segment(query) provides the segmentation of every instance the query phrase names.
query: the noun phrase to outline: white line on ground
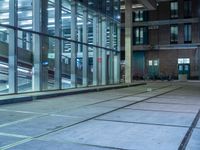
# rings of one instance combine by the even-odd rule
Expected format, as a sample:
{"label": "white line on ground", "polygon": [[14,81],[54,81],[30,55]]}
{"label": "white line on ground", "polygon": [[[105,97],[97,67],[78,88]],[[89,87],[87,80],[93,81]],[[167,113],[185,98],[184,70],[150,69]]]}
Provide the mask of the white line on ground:
{"label": "white line on ground", "polygon": [[20,135],[14,134],[4,133],[0,132],[0,136],[6,136],[10,137],[23,138],[32,138],[30,136]]}

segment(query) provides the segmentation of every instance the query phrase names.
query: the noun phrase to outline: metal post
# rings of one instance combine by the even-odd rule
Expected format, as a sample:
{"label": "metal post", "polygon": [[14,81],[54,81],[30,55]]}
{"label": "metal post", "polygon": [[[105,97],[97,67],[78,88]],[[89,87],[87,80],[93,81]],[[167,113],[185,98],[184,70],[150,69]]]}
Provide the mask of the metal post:
{"label": "metal post", "polygon": [[[83,46],[83,86],[88,86],[88,46],[84,45]],[[83,43],[88,43],[88,28],[87,24],[88,20],[88,11],[85,7],[85,10],[83,12]]]}
{"label": "metal post", "polygon": [[[41,85],[42,87],[41,78],[41,39],[40,35],[36,34],[33,34],[33,70],[32,88],[33,91],[41,91]],[[41,2],[37,0],[33,0],[33,30],[37,32],[40,32],[41,30],[41,23],[40,14],[41,6]]]}
{"label": "metal post", "polygon": [[[106,85],[107,83],[107,50],[103,49],[102,50],[102,85]],[[102,23],[102,47],[106,47],[107,45],[107,23],[105,18],[103,18]]]}
{"label": "metal post", "polygon": [[[102,83],[102,50],[100,47],[98,50],[98,55],[97,53],[98,59],[97,57],[98,63],[98,84],[101,85]],[[98,37],[98,46],[102,46],[102,19],[100,16],[98,19],[98,34],[99,32]]]}
{"label": "metal post", "polygon": [[[61,73],[61,53],[62,55],[61,48],[61,41],[60,39],[56,39],[55,42],[55,88],[57,89],[61,89],[62,87],[61,88],[62,83],[61,78],[62,80]],[[55,3],[55,35],[59,37],[61,36],[61,26],[62,22],[61,17],[61,10],[62,12],[61,6],[62,1],[60,0],[56,0]]]}
{"label": "metal post", "polygon": [[[113,84],[114,82],[114,52],[112,51],[110,51],[110,64],[109,62],[110,66],[109,70],[110,74],[110,81],[109,79],[110,82],[108,83]],[[114,49],[114,27],[113,23],[110,23],[110,49]]]}
{"label": "metal post", "polygon": [[[18,89],[17,90],[18,85],[17,78],[18,77],[17,70],[17,37],[17,30],[13,29],[9,29],[9,45],[8,50],[9,50],[8,54],[9,72],[9,82],[8,80],[9,88],[9,93],[17,93]],[[11,26],[17,26],[17,0],[10,0],[9,3],[9,21]]]}
{"label": "metal post", "polygon": [[[75,87],[77,86],[76,77],[76,64],[77,54],[78,44],[74,42],[71,42],[71,87]],[[77,41],[77,6],[75,1],[71,1],[71,39],[75,41]]]}
{"label": "metal post", "polygon": [[127,83],[131,83],[132,81],[132,0],[126,0],[125,3],[125,8],[126,6],[125,13],[125,82]]}
{"label": "metal post", "polygon": [[[93,49],[93,85],[98,85],[98,60],[97,62],[98,58],[98,49],[99,48],[95,47]],[[96,45],[100,44],[98,43],[99,39],[98,40],[99,36],[99,29],[98,16],[95,14],[93,18],[93,42],[94,40],[93,44]]]}
{"label": "metal post", "polygon": [[[48,86],[49,75],[48,71],[50,66],[48,58],[49,46],[49,37],[45,36],[41,36],[41,43],[42,47],[41,45],[42,54],[41,52],[42,56],[41,54],[42,60],[42,90],[48,90],[49,87]],[[46,33],[48,33],[48,8],[47,10],[48,6],[48,1],[46,0],[42,0],[41,3],[41,13],[40,11],[41,15],[41,32]]]}
{"label": "metal post", "polygon": [[120,53],[121,47],[120,42],[121,28],[119,24],[117,27],[117,49],[118,53],[115,55],[114,60],[115,60],[114,65],[115,66],[114,69],[115,67],[114,72],[114,83],[116,84],[120,83]]}

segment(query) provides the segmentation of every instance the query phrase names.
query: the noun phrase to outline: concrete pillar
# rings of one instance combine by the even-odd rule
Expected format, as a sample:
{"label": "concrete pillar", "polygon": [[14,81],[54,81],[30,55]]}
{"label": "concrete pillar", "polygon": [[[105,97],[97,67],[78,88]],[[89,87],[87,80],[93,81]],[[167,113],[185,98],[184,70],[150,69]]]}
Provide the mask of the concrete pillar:
{"label": "concrete pillar", "polygon": [[121,49],[120,40],[121,33],[119,32],[121,32],[121,28],[119,24],[117,27],[117,50],[118,54],[117,52],[116,55],[114,57],[114,82],[115,84],[119,84],[120,82],[120,53]]}
{"label": "concrete pillar", "polygon": [[[41,91],[42,84],[41,81],[41,63],[41,39],[40,35],[36,34],[33,34],[33,65],[32,86],[32,90],[35,91]],[[40,32],[41,30],[41,22],[40,15],[41,5],[41,1],[35,0],[33,0],[33,30],[37,32]]]}
{"label": "concrete pillar", "polygon": [[[102,50],[102,85],[106,85],[107,83],[107,50],[103,49]],[[107,23],[105,18],[103,18],[102,23],[102,45],[100,46],[105,47],[107,46]]]}
{"label": "concrete pillar", "polygon": [[[55,89],[61,89],[62,87],[61,88],[62,83],[61,78],[62,80],[61,73],[61,69],[62,71],[61,64],[61,60],[62,56],[61,58],[62,53],[61,48],[61,41],[60,39],[56,39],[55,42]],[[59,37],[61,36],[61,32],[62,28],[61,23],[62,25],[61,14],[62,9],[61,8],[62,4],[62,0],[56,0],[55,3],[55,35]]]}
{"label": "concrete pillar", "polygon": [[[87,45],[83,45],[83,84],[82,82],[83,86],[88,86],[88,47]],[[88,20],[88,11],[85,7],[85,10],[83,12],[83,43],[88,43],[88,28],[87,24]]]}
{"label": "concrete pillar", "polygon": [[[100,47],[98,50],[98,55],[97,53],[98,57],[97,60],[98,58],[98,84],[101,85],[102,85],[102,50]],[[98,19],[98,34],[99,32],[98,37],[98,44],[96,45],[101,46],[102,46],[102,19],[100,16]]]}
{"label": "concrete pillar", "polygon": [[[93,85],[98,85],[98,64],[97,59],[98,61],[98,49],[97,47],[93,47]],[[98,44],[99,38],[99,27],[98,16],[95,14],[93,18],[93,43],[94,45],[98,45],[99,43]]]}
{"label": "concrete pillar", "polygon": [[125,13],[125,82],[127,83],[131,83],[132,81],[132,42],[133,44],[132,39],[132,0],[126,0],[125,3],[125,8],[126,6]]}
{"label": "concrete pillar", "polygon": [[[48,57],[49,43],[49,37],[45,36],[41,36],[42,58],[42,63],[43,61],[42,68],[42,90],[47,90],[48,88],[48,80],[49,76],[48,74],[48,70],[50,66],[49,65]],[[47,10],[48,6],[48,1],[46,0],[42,0],[41,3],[41,23],[42,21],[41,26],[41,32],[46,33],[48,32],[48,8]],[[47,62],[47,64],[46,64],[43,62]]]}
{"label": "concrete pillar", "polygon": [[[110,51],[110,57],[109,62],[110,60],[109,64],[110,64],[109,70],[109,74],[110,80],[109,78],[109,83],[112,84],[114,83],[114,52],[112,51]],[[110,36],[109,34],[110,38],[110,49],[114,49],[114,24],[112,23],[110,23]]]}
{"label": "concrete pillar", "polygon": [[[17,30],[11,29],[9,29],[9,42],[8,51],[9,49],[8,56],[8,60],[9,68],[8,72],[9,72],[8,78],[9,78],[8,82],[9,88],[9,93],[17,93],[18,89],[17,76]],[[9,3],[9,22],[11,26],[17,26],[17,2],[19,1],[15,0],[10,0]]]}
{"label": "concrete pillar", "polygon": [[[77,54],[78,44],[73,42],[71,42],[71,87],[75,87],[77,86],[76,77],[77,79],[76,74],[76,64]],[[75,41],[77,41],[77,6],[75,1],[71,1],[71,39]]]}
{"label": "concrete pillar", "polygon": [[[198,71],[198,77],[200,81],[200,47],[199,45],[197,51],[197,55],[198,59],[197,57]],[[198,9],[197,14],[198,12],[198,18],[200,19],[200,1],[198,1],[197,6],[198,4]],[[200,20],[199,23],[198,22],[199,29],[198,27],[199,31],[200,29]],[[199,34],[199,43],[200,41],[200,31],[199,32],[198,36]]]}
{"label": "concrete pillar", "polygon": [[196,54],[196,58],[197,62],[196,60],[198,72],[198,78],[200,81],[200,46],[198,46]]}

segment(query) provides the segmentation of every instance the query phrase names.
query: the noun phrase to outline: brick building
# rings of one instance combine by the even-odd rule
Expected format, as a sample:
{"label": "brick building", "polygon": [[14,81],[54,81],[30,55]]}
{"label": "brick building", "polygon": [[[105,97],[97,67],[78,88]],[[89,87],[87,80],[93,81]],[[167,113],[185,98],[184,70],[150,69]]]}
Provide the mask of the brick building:
{"label": "brick building", "polygon": [[[199,79],[200,75],[200,59],[200,42],[199,5],[199,0],[158,0],[156,8],[152,10],[147,10],[144,8],[136,9],[132,9],[132,50],[133,54],[132,59],[132,78],[135,79],[149,78],[156,79],[156,78],[161,79],[171,77],[177,80],[180,76],[180,74],[186,74],[188,79]],[[123,61],[125,58],[125,13],[122,9],[121,16],[122,23],[121,36],[121,45],[122,51],[121,56]],[[123,0],[122,5],[125,3]]]}

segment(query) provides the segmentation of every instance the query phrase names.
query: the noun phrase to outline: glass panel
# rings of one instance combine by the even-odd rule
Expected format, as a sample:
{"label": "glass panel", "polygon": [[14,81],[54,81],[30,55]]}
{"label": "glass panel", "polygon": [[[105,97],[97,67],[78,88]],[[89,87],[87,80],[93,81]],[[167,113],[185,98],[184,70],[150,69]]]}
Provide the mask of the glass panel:
{"label": "glass panel", "polygon": [[9,0],[4,1],[6,0],[0,0],[0,9],[1,7],[0,16],[0,24],[4,24],[8,25],[9,23]]}
{"label": "glass panel", "polygon": [[47,11],[48,15],[48,24],[47,22],[48,26],[47,24],[48,29],[48,33],[51,35],[55,35],[55,0],[48,0],[48,9],[47,7],[48,13]]}
{"label": "glass panel", "polygon": [[[76,67],[77,71],[77,75],[76,78],[77,76],[76,82],[77,80],[77,85],[78,87],[82,86],[83,80],[83,46],[82,44],[78,44],[77,56],[77,60],[76,60],[77,62]],[[78,39],[79,42],[83,42],[83,37],[84,39],[83,34],[83,9],[82,5],[78,4],[77,15],[78,13],[77,18],[77,27],[78,31],[77,35]]]}
{"label": "glass panel", "polygon": [[55,39],[50,37],[42,36],[42,68],[42,89],[45,90],[50,90],[55,89],[55,57]]}
{"label": "glass panel", "polygon": [[181,65],[179,65],[179,71],[183,71],[183,66]]}
{"label": "glass panel", "polygon": [[185,71],[189,71],[189,66],[187,65],[185,65],[184,68]]}
{"label": "glass panel", "polygon": [[93,47],[89,47],[88,50],[89,51],[88,54],[89,58],[88,56],[88,81],[89,85],[93,85]]}
{"label": "glass panel", "polygon": [[148,62],[149,66],[151,66],[153,65],[153,61],[151,60],[149,60],[149,64]]}
{"label": "glass panel", "polygon": [[[88,85],[93,85],[93,47],[89,46],[88,49]],[[89,11],[88,14],[88,44],[94,44],[94,38],[93,40],[94,35],[93,26],[94,25],[93,22],[93,14],[95,14],[91,11]]]}
{"label": "glass panel", "polygon": [[177,43],[178,41],[178,26],[177,25],[173,25],[172,27],[171,25],[171,43]]}
{"label": "glass panel", "polygon": [[8,84],[8,67],[9,69],[8,62],[8,50],[9,42],[8,44],[9,36],[8,29],[3,27],[0,27],[0,95],[3,94],[7,94],[8,92],[9,85]]}
{"label": "glass panel", "polygon": [[62,89],[66,89],[71,87],[71,42],[66,41],[62,41]]}
{"label": "glass panel", "polygon": [[77,86],[80,87],[82,86],[83,80],[83,52],[82,54],[83,45],[82,44],[78,44],[78,49],[76,63],[76,74],[77,72],[76,76]]}
{"label": "glass panel", "polygon": [[71,5],[69,1],[67,0],[66,0],[62,2],[62,36],[65,38],[70,39],[71,37]]}
{"label": "glass panel", "polygon": [[183,63],[185,64],[189,64],[190,63],[190,59],[189,58],[185,58],[184,60],[183,58]]}
{"label": "glass panel", "polygon": [[28,0],[18,0],[18,27],[25,29],[33,30],[32,29],[32,22],[33,24],[32,19],[32,0],[26,1]]}
{"label": "glass panel", "polygon": [[178,59],[178,64],[183,64],[183,59],[181,58]]}
{"label": "glass panel", "polygon": [[191,36],[192,33],[191,24],[185,24],[184,27],[184,41],[187,42],[191,42],[192,40],[192,34]]}
{"label": "glass panel", "polygon": [[171,12],[171,18],[177,18],[178,16],[178,2],[171,2],[170,6]]}
{"label": "glass panel", "polygon": [[192,15],[192,1],[190,0],[185,0],[184,3],[184,17],[191,17]]}
{"label": "glass panel", "polygon": [[154,60],[154,66],[158,66],[159,65],[159,61],[158,60]]}
{"label": "glass panel", "polygon": [[32,34],[27,32],[22,31],[18,31],[18,76],[17,81],[18,79],[18,91],[19,93],[24,92],[31,92],[32,90],[32,76],[33,62],[33,58],[32,43]]}

